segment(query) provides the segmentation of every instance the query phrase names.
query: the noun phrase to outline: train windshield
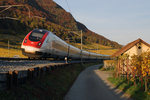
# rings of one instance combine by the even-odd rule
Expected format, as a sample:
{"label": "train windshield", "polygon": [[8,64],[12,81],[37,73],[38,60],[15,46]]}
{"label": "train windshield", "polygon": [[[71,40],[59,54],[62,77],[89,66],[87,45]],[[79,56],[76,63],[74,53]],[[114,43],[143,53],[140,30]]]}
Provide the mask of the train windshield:
{"label": "train windshield", "polygon": [[40,41],[46,32],[45,30],[33,30],[29,37],[29,40],[34,41]]}

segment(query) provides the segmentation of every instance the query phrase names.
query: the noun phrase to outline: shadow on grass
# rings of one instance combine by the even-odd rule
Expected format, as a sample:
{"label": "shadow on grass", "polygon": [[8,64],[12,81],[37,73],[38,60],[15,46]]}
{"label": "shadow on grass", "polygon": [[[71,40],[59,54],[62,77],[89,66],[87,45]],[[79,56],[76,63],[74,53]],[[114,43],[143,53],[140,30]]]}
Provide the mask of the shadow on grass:
{"label": "shadow on grass", "polygon": [[113,89],[115,92],[115,89],[120,89],[124,92],[122,93],[128,93],[132,99],[133,98],[135,100],[150,100],[150,95],[148,95],[145,91],[144,93],[144,89],[141,88],[141,84],[139,82],[138,84],[134,86],[133,83],[134,82],[129,82],[129,83],[128,85],[128,81],[124,80],[119,81],[121,80],[118,78],[115,79],[114,77],[110,78],[109,77],[109,81],[112,81],[110,82],[114,84],[114,80],[117,80],[118,81],[116,85],[115,83],[116,87]]}

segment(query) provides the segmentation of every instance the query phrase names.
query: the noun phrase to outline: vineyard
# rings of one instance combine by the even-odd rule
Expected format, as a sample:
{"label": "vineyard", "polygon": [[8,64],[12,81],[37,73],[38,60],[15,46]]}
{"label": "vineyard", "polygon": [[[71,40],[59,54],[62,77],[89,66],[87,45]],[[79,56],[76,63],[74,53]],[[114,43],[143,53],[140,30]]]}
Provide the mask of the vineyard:
{"label": "vineyard", "polygon": [[117,87],[114,87],[118,89],[119,89],[126,93],[132,98],[135,100],[149,100],[150,98],[150,51],[146,52],[144,52],[139,55],[137,55],[129,56],[128,54],[124,54],[116,57],[115,56],[113,60],[105,60],[104,62],[104,66],[99,70],[106,71],[112,71],[112,77],[109,77],[108,80]]}
{"label": "vineyard", "polygon": [[139,55],[135,55],[131,56],[131,57],[130,59],[129,55],[125,54],[122,56],[120,56],[116,58],[117,62],[117,64],[115,70],[115,77],[124,78],[126,78],[129,84],[130,81],[133,82],[133,83],[135,87],[137,83],[140,83],[141,85],[141,89],[144,88],[145,92],[148,92],[150,87],[150,52],[144,52]]}

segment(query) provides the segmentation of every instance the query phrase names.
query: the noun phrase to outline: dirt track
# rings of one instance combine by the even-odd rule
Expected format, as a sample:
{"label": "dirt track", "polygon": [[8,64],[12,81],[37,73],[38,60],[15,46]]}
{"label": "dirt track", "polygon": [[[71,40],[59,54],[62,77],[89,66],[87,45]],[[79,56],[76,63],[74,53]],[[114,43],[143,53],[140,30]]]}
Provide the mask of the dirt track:
{"label": "dirt track", "polygon": [[115,88],[108,80],[107,82],[107,78],[112,74],[109,72],[99,71],[98,69],[99,65],[94,65],[96,66],[92,66],[83,71],[78,77],[77,79],[67,94],[64,99],[67,100],[131,100],[133,99],[129,99],[128,95],[124,94],[124,93],[117,89],[115,89]]}

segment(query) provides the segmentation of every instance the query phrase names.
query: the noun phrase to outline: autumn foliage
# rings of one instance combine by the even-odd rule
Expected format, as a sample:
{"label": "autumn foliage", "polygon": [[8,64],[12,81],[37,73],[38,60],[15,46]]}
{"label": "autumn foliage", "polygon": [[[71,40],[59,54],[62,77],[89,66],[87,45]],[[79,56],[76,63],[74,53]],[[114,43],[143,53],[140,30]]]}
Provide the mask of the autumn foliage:
{"label": "autumn foliage", "polygon": [[[128,57],[130,56],[126,54],[119,57],[118,62],[120,63],[119,66],[118,65],[116,69],[117,73],[120,74],[120,75],[117,76],[121,76],[121,75],[124,76],[128,77],[127,79],[134,82],[134,84],[135,86],[137,82],[140,82],[141,84],[141,89],[144,85],[145,87],[145,91],[148,91],[149,86],[150,82],[150,52],[145,52],[139,55],[134,55],[130,58]],[[126,66],[127,70],[123,70],[123,74],[122,72],[121,73],[120,70],[122,71],[123,68],[125,68]],[[119,72],[120,72],[120,73],[118,73]]]}

